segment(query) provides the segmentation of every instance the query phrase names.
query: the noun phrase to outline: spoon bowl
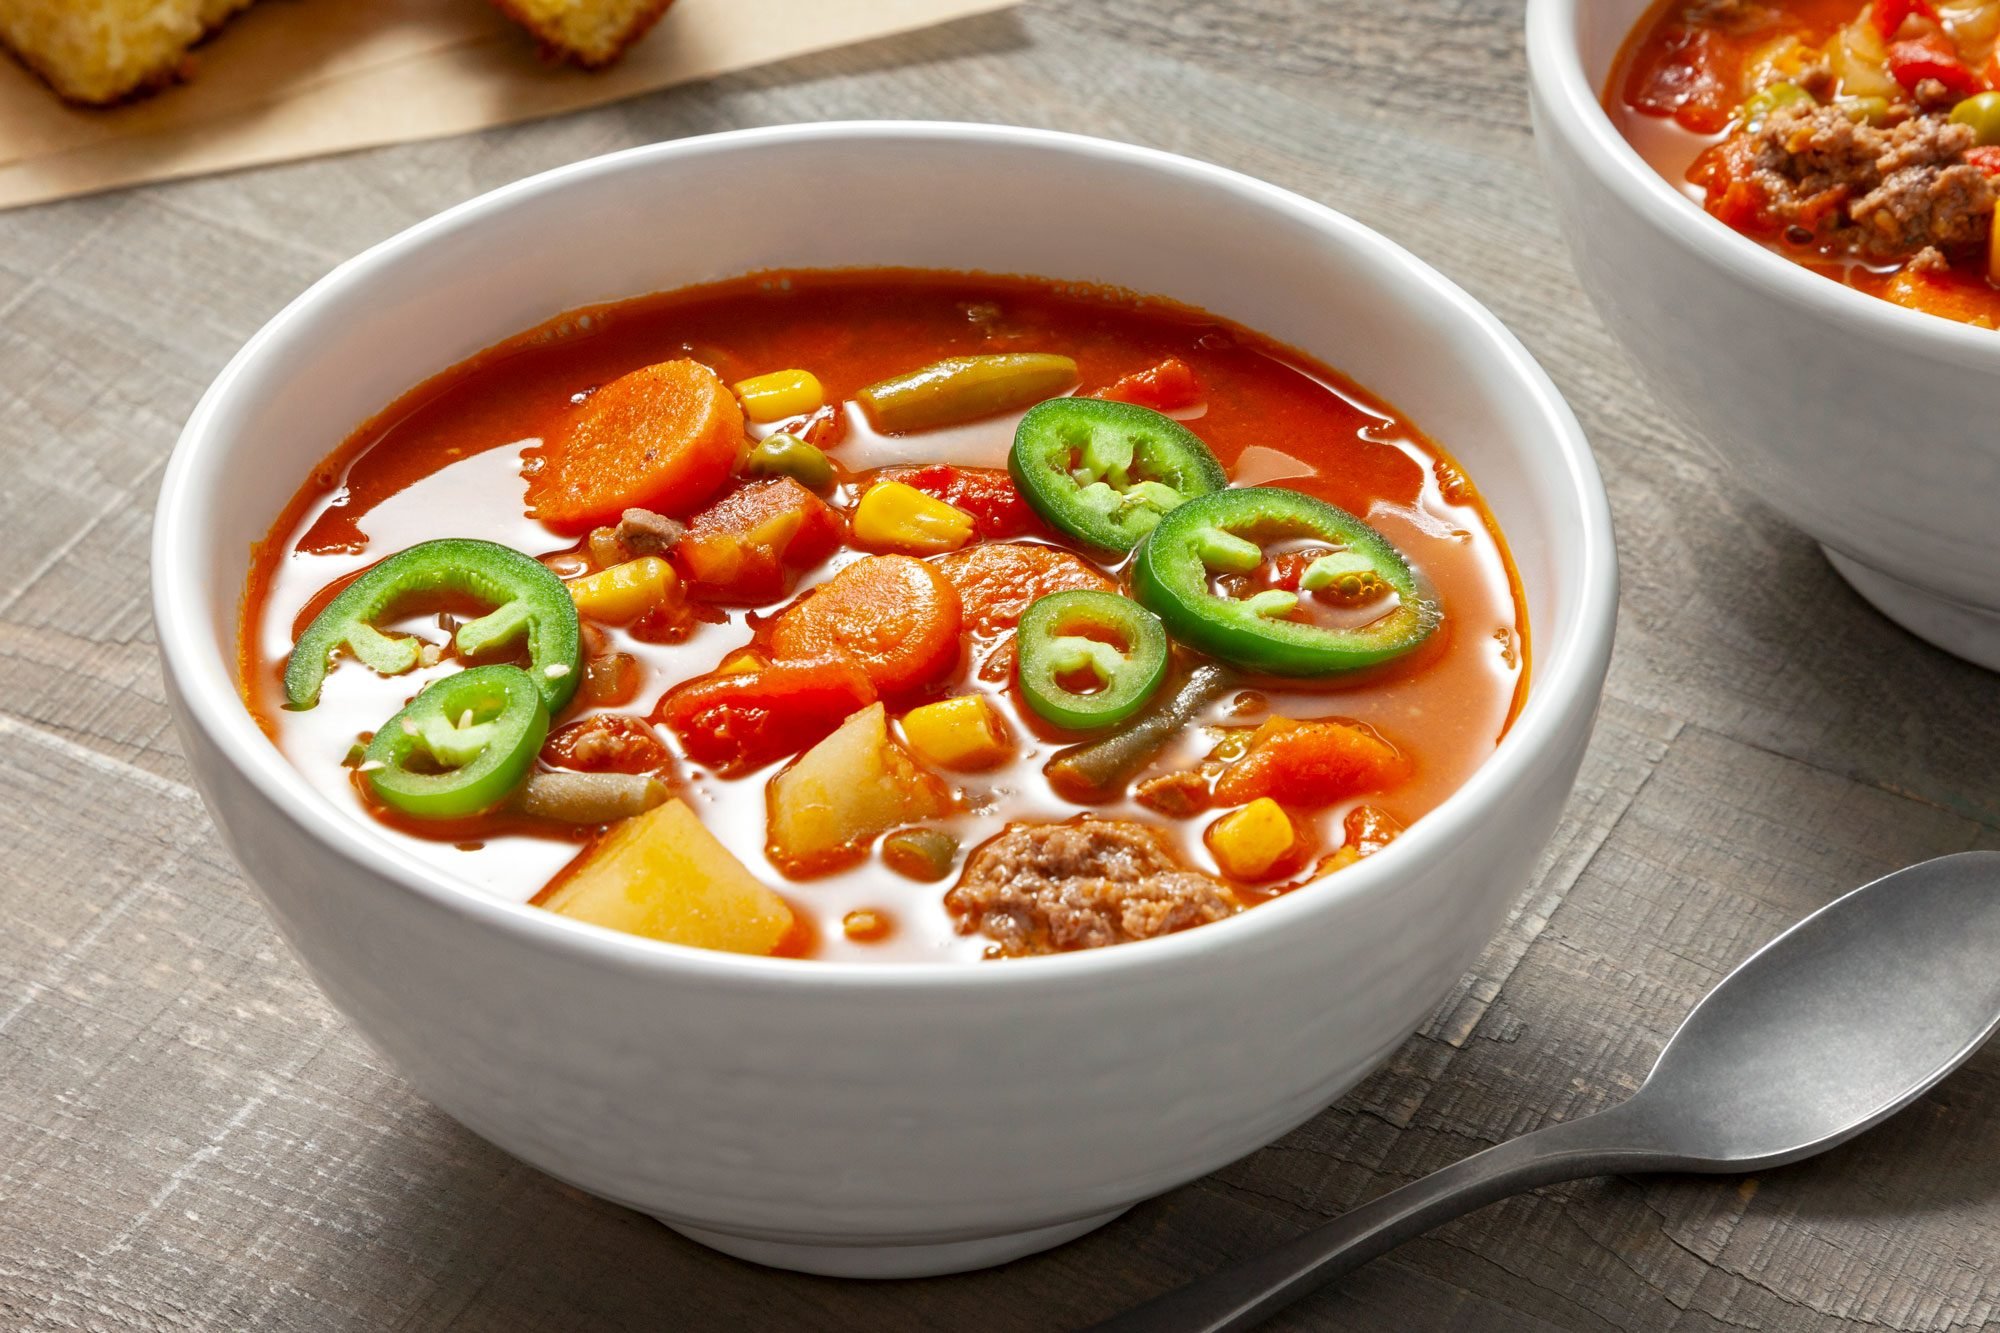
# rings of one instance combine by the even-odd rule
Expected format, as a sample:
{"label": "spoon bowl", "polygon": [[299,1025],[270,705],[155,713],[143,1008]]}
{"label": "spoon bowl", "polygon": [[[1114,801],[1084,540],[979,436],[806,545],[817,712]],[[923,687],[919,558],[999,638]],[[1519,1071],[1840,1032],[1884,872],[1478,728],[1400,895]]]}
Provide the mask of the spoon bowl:
{"label": "spoon bowl", "polygon": [[1796,1162],[1844,1142],[1907,1106],[1971,1056],[2000,1024],[2000,852],[1967,852],[1907,867],[1846,894],[1786,931],[1737,967],[1694,1009],[1669,1041],[1640,1091],[1616,1107],[1500,1144],[1382,1196],[1255,1259],[1194,1282],[1097,1327],[1100,1333],[1213,1333],[1250,1328],[1300,1296],[1439,1223],[1526,1189],[1590,1175],[1644,1171],[1744,1173]]}
{"label": "spoon bowl", "polygon": [[1801,1160],[1853,1137],[1908,1105],[1970,1056],[2000,1025],[2000,852],[1971,852],[1924,862],[1855,890],[1792,927],[1744,962],[1693,1010],[1666,1046],[1641,1091],[1624,1105],[1653,1136],[1660,1151],[1683,1157],[1685,1170],[1749,1172]]}

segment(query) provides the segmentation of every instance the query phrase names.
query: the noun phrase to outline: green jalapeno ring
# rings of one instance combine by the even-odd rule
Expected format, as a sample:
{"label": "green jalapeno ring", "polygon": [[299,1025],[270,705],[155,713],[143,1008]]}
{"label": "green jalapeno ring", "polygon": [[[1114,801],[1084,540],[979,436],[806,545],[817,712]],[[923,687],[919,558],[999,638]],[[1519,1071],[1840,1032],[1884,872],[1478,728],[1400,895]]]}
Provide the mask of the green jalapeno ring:
{"label": "green jalapeno ring", "polygon": [[[1017,674],[1023,697],[1040,717],[1067,730],[1090,731],[1114,725],[1132,716],[1148,702],[1166,677],[1170,654],[1167,632],[1157,616],[1121,595],[1097,590],[1075,590],[1040,596],[1023,612],[1017,631]],[[1088,693],[1072,691],[1060,683],[1062,677],[1085,671],[1097,678],[1100,688]]]}
{"label": "green jalapeno ring", "polygon": [[288,706],[298,710],[315,706],[334,652],[343,647],[380,675],[397,675],[412,669],[419,660],[420,642],[412,636],[386,634],[372,624],[407,598],[421,594],[456,593],[493,604],[492,611],[459,627],[454,640],[459,651],[475,656],[527,635],[532,675],[550,713],[557,712],[572,698],[581,676],[580,629],[575,604],[561,581],[540,561],[500,544],[477,539],[449,538],[423,542],[388,557],[357,578],[321,611],[295,645],[284,676]]}
{"label": "green jalapeno ring", "polygon": [[1169,511],[1196,497],[1221,490],[1229,484],[1226,472],[1202,439],[1172,417],[1137,405],[1108,400],[1068,397],[1049,399],[1028,410],[1019,424],[1009,456],[1009,470],[1025,499],[1050,526],[1095,547],[1115,551],[1131,550]]}
{"label": "green jalapeno ring", "polygon": [[[469,818],[501,803],[527,776],[549,730],[549,714],[541,689],[528,673],[510,664],[471,668],[431,683],[374,735],[358,769],[375,797],[390,808],[420,819]],[[413,758],[426,762],[423,770],[411,767]]]}
{"label": "green jalapeno ring", "polygon": [[[1165,516],[1138,551],[1131,574],[1137,599],[1159,616],[1172,636],[1190,647],[1242,669],[1286,677],[1324,676],[1375,665],[1415,649],[1441,624],[1442,612],[1397,548],[1366,523],[1343,509],[1298,492],[1270,486],[1221,491],[1184,504]],[[1246,572],[1263,562],[1262,548],[1243,533],[1282,538],[1306,537],[1342,548],[1308,568],[1314,582],[1335,588],[1380,584],[1397,594],[1397,609],[1368,625],[1343,631],[1284,618],[1298,605],[1298,595],[1274,588],[1240,600],[1211,592],[1210,570]]]}

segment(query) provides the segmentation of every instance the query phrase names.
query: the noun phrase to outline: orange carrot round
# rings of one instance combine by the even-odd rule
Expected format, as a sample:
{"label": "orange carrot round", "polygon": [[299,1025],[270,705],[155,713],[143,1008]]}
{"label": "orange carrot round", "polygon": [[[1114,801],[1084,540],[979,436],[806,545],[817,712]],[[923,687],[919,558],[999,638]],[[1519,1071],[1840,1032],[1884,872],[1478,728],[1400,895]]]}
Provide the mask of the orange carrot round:
{"label": "orange carrot round", "polygon": [[741,409],[730,391],[709,367],[692,360],[676,360],[643,367],[602,386],[584,402],[566,435],[525,452],[531,464],[526,495],[532,515],[559,532],[573,534],[616,521],[626,508],[642,508],[681,517],[702,505],[730,476],[745,437]]}
{"label": "orange carrot round", "polygon": [[773,626],[771,644],[774,656],[787,661],[840,656],[856,662],[883,693],[905,693],[926,687],[952,670],[959,658],[962,612],[960,596],[949,581],[931,565],[904,555],[875,555],[853,562],[779,617]]}
{"label": "orange carrot round", "polygon": [[1015,627],[1028,606],[1039,597],[1063,591],[1087,590],[1114,591],[1117,585],[1100,570],[1070,552],[1048,546],[1018,542],[993,542],[976,545],[940,558],[935,564],[960,595],[967,625],[979,634],[994,635]]}

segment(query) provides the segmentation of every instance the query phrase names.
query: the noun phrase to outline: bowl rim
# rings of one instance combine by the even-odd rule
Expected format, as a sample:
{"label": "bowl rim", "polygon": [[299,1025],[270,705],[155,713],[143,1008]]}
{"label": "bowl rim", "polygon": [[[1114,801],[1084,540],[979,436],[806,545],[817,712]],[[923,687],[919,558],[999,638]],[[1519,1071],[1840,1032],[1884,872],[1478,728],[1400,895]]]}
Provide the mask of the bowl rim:
{"label": "bowl rim", "polygon": [[[1532,98],[1600,181],[1629,208],[1652,221],[1687,250],[1815,319],[1837,321],[1845,333],[1859,329],[1884,342],[1914,343],[1916,352],[1990,372],[2000,354],[2000,338],[1994,332],[1895,304],[1806,269],[1720,221],[1670,183],[1622,136],[1584,69],[1579,41],[1583,0],[1528,0],[1526,15],[1526,58]],[[1651,14],[1651,0],[1644,0],[1638,23]]]}
{"label": "bowl rim", "polygon": [[[179,723],[200,733],[232,770],[313,840],[348,863],[442,908],[524,941],[584,956],[597,965],[640,973],[681,973],[721,983],[856,986],[895,990],[941,984],[987,988],[1086,986],[1109,977],[1174,967],[1202,954],[1266,942],[1346,900],[1384,891],[1405,864],[1459,842],[1508,789],[1534,779],[1563,744],[1576,712],[1595,713],[1617,617],[1617,568],[1609,502],[1582,428],[1548,375],[1499,320],[1454,283],[1390,240],[1320,203],[1233,170],[1161,150],[1045,129],[940,121],[837,121],[734,130],[630,148],[550,169],[471,198],[400,231],[334,268],[276,314],[237,351],[201,398],[172,451],[159,492],[151,552],[156,633]],[[216,597],[240,601],[240,589],[211,589],[199,571],[207,551],[199,522],[204,483],[223,461],[212,430],[222,409],[261,368],[266,353],[336,290],[364,280],[393,257],[480,224],[488,215],[591,178],[774,143],[834,140],[861,142],[950,142],[974,150],[986,146],[1028,147],[1142,168],[1241,197],[1299,220],[1451,310],[1471,335],[1469,346],[1510,373],[1542,420],[1549,475],[1534,486],[1568,498],[1581,516],[1580,559],[1557,588],[1557,606],[1574,628],[1561,653],[1539,658],[1526,701],[1499,745],[1465,782],[1381,854],[1348,868],[1312,893],[1292,893],[1221,922],[1119,947],[1009,960],[1007,966],[972,966],[961,960],[871,963],[730,954],[632,936],[493,897],[367,833],[310,785],[256,723],[238,692],[233,653],[219,653],[211,632]]]}

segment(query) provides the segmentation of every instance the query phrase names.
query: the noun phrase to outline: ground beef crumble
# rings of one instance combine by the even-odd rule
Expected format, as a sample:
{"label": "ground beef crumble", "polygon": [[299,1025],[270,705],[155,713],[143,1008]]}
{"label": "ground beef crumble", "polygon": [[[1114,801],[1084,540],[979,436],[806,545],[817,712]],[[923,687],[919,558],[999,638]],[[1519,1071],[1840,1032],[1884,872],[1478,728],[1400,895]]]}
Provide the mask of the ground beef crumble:
{"label": "ground beef crumble", "polygon": [[1781,107],[1743,137],[1749,154],[1749,181],[1760,191],[1762,212],[1776,228],[1798,226],[1815,235],[1844,240],[1853,249],[1878,259],[1904,258],[1934,247],[1941,251],[1981,241],[1989,235],[1995,204],[1995,182],[1964,158],[1977,139],[1973,130],[1942,115],[1918,115],[1893,126],[1878,127],[1853,119],[1842,108],[1801,105]]}
{"label": "ground beef crumble", "polygon": [[944,899],[963,934],[982,930],[993,942],[992,955],[1023,956],[1097,947],[1147,938],[1231,916],[1239,908],[1226,887],[1214,879],[1181,866],[1157,831],[1128,821],[1091,819],[1079,823],[1013,826],[971,854],[962,880]]}
{"label": "ground beef crumble", "polygon": [[633,556],[663,555],[669,552],[685,532],[685,525],[669,517],[642,508],[632,508],[624,511],[615,529],[616,540]]}

